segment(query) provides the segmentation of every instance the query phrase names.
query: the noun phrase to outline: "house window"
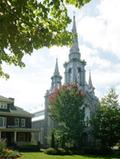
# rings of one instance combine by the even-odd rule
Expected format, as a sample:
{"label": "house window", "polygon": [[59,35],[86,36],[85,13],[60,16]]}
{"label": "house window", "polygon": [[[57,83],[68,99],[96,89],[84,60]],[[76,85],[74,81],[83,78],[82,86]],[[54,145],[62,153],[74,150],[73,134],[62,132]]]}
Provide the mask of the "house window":
{"label": "house window", "polygon": [[25,127],[25,119],[21,119],[21,127]]}
{"label": "house window", "polygon": [[7,109],[7,103],[5,103],[1,102],[0,105],[0,109]]}
{"label": "house window", "polygon": [[26,134],[21,132],[22,133],[18,133],[18,141],[20,142],[24,142],[25,140],[25,138]]}
{"label": "house window", "polygon": [[5,128],[6,126],[6,117],[0,117],[0,127],[3,128],[1,127]]}
{"label": "house window", "polygon": [[18,127],[19,127],[19,118],[15,118],[15,126]]}

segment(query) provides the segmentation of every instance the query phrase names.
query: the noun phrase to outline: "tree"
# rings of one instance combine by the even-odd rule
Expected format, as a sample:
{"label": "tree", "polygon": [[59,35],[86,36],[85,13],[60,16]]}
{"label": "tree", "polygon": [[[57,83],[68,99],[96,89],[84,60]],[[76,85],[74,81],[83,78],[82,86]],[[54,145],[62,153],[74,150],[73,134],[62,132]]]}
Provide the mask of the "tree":
{"label": "tree", "polygon": [[50,115],[52,119],[56,124],[57,122],[55,129],[56,135],[59,140],[61,144],[61,146],[64,146],[65,144],[69,144],[73,146],[79,146],[80,142],[81,135],[83,131],[85,126],[84,121],[84,112],[82,106],[84,101],[84,97],[85,95],[83,91],[79,90],[79,89],[76,85],[72,84],[70,85],[65,85],[60,88],[61,89],[56,89],[50,97],[49,95],[50,109]]}
{"label": "tree", "polygon": [[106,96],[101,99],[101,104],[103,107],[114,108],[119,108],[119,104],[118,99],[119,96],[118,96],[113,88],[111,88]]}
{"label": "tree", "polygon": [[109,93],[105,96],[103,97],[101,101],[101,105],[100,109],[93,118],[92,120],[92,124],[95,137],[101,141],[102,147],[106,148],[105,147],[110,149],[112,146],[116,145],[116,143],[120,142],[120,106],[118,100],[118,96],[115,91],[114,89],[110,89]]}
{"label": "tree", "polygon": [[70,22],[70,18],[68,16],[67,11],[66,4],[71,4],[77,6],[75,7],[80,7],[84,5],[86,3],[90,1],[91,0],[1,0],[0,3],[0,76],[7,77],[9,77],[4,72],[2,68],[2,63],[4,62],[8,64],[13,64],[22,67],[26,65],[22,62],[23,55],[27,54],[31,54],[33,51],[33,49],[38,49],[44,47],[49,47],[53,45],[68,45],[72,41],[72,37],[71,33],[66,30],[67,26]]}

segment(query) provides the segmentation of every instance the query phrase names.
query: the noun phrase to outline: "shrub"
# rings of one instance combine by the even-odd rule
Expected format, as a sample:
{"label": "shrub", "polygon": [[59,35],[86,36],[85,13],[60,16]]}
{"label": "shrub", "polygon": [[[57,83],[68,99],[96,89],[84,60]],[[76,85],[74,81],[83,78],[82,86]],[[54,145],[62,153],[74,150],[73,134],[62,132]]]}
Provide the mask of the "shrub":
{"label": "shrub", "polygon": [[2,152],[6,147],[6,143],[5,139],[0,139],[0,152]]}
{"label": "shrub", "polygon": [[35,152],[39,152],[40,151],[40,147],[38,145],[30,144],[24,144],[22,145],[23,144],[16,146],[16,149],[23,152],[31,152],[31,151]]}
{"label": "shrub", "polygon": [[44,151],[46,154],[53,155],[57,155],[57,150],[53,148],[49,148]]}
{"label": "shrub", "polygon": [[56,148],[58,149],[53,148],[49,148],[44,151],[46,154],[53,155],[72,155],[73,154],[72,151],[67,149],[68,150],[61,148]]}
{"label": "shrub", "polygon": [[4,149],[2,153],[2,157],[9,158],[11,158],[20,157],[20,153],[17,151],[16,151],[9,149]]}
{"label": "shrub", "polygon": [[60,155],[65,155],[66,154],[66,150],[62,148],[58,148],[57,150],[57,154]]}
{"label": "shrub", "polygon": [[102,148],[96,147],[88,147],[90,146],[86,147],[88,146],[84,147],[80,150],[80,154],[84,154],[97,155],[95,154],[103,155],[110,154],[113,152],[109,149],[106,149],[106,147]]}

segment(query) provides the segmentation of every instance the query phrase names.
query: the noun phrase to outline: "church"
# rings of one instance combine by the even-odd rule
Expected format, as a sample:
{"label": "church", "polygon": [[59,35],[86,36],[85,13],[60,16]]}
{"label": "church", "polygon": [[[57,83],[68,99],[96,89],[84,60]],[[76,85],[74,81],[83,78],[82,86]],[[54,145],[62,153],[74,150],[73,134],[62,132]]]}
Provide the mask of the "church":
{"label": "church", "polygon": [[[91,74],[90,72],[89,75],[89,79],[87,84],[86,79],[85,73],[86,73],[85,67],[86,65],[86,61],[81,59],[81,54],[79,49],[77,32],[75,18],[75,16],[73,16],[73,22],[72,31],[75,35],[73,39],[73,43],[70,49],[69,54],[69,61],[64,63],[64,80],[65,78],[64,84],[77,84],[80,89],[84,91],[86,95],[85,100],[83,106],[85,113],[84,121],[87,123],[99,107],[99,101],[97,97],[95,95],[94,89],[95,89],[92,83]],[[62,81],[62,77],[60,74],[58,65],[58,61],[56,60],[55,68],[53,76],[51,78],[51,84],[50,89],[46,91],[45,98],[45,110],[34,113],[34,118],[33,116],[32,122],[33,128],[39,128],[40,133],[34,135],[34,139],[37,141],[38,141],[45,147],[49,147],[50,145],[50,135],[49,135],[51,131],[54,127],[53,121],[51,119],[49,115],[48,108],[49,104],[49,100],[48,99],[50,95],[55,89],[55,88],[59,88],[62,84],[61,79]],[[94,143],[94,139],[91,132],[91,128],[89,124],[88,125],[86,129],[83,133],[83,140],[85,145],[93,145]],[[43,116],[44,116],[44,118],[40,118]]]}

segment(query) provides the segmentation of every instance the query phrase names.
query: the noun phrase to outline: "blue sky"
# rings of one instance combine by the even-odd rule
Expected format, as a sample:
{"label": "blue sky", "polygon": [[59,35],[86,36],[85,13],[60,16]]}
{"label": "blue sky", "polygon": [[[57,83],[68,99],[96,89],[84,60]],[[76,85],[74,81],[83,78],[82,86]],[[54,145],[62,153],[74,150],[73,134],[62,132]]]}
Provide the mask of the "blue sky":
{"label": "blue sky", "polygon": [[[81,58],[87,62],[86,69],[86,81],[88,81],[88,73],[90,68],[92,72],[92,76],[93,84],[95,88],[95,92],[98,97],[105,95],[110,87],[114,87],[119,95],[120,93],[120,23],[119,19],[120,11],[120,0],[92,0],[92,1],[80,9],[75,9],[74,7],[68,6],[69,12],[70,17],[75,10],[76,18],[77,29],[79,40],[79,46],[81,54]],[[55,63],[56,58],[58,58],[60,74],[64,77],[64,68],[63,65],[68,60],[69,48],[65,47],[57,47],[55,46],[49,49],[45,48],[36,51],[30,56],[25,56],[24,59],[26,66],[25,68],[21,69],[19,67],[11,66],[4,65],[4,69],[11,75],[9,80],[0,79],[0,94],[7,97],[11,97],[15,98],[15,104],[29,111],[36,111],[44,108],[44,97],[46,90],[50,88],[51,82],[51,77],[54,71]],[[64,78],[63,79],[62,83],[64,82]],[[71,28],[71,25],[68,27]]]}

